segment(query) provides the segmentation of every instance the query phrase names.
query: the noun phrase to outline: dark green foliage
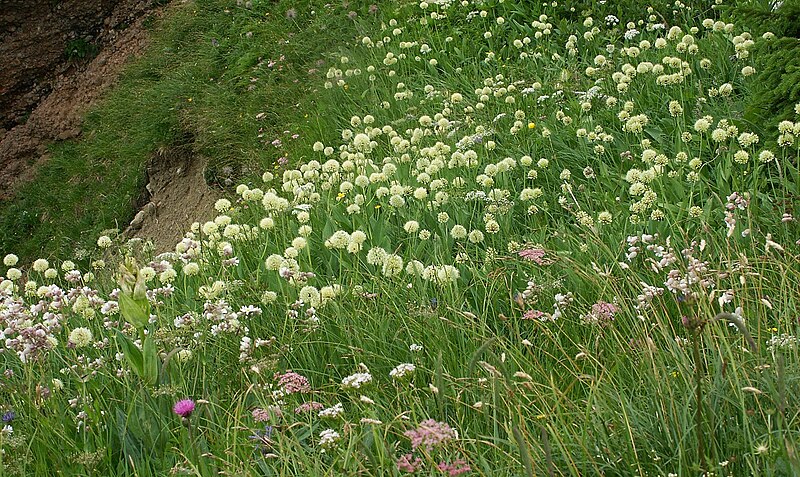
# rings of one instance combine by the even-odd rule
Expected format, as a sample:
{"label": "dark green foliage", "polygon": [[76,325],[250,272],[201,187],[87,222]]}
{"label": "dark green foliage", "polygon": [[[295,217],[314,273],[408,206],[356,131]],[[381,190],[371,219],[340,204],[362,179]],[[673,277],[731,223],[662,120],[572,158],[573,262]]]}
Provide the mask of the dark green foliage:
{"label": "dark green foliage", "polygon": [[78,39],[68,42],[65,51],[65,55],[69,61],[77,61],[90,59],[96,56],[99,51],[99,47],[95,44],[87,41],[84,39]]}
{"label": "dark green foliage", "polygon": [[[747,110],[746,114],[755,116],[751,120],[768,119],[771,125],[783,120],[794,119],[794,107],[800,100],[800,38],[783,37],[761,45],[756,53],[760,59],[756,68],[760,71],[757,84],[759,85]],[[800,23],[800,15],[796,20]]]}
{"label": "dark green foliage", "polygon": [[[740,20],[747,20],[748,25],[753,25],[753,36],[757,44],[752,52],[758,76],[751,99],[745,110],[745,118],[754,124],[777,124],[780,120],[794,120],[794,107],[800,100],[800,0],[787,0],[777,5],[773,2],[752,2],[736,7],[733,11],[735,17]],[[768,138],[772,138],[778,134],[774,128],[768,131],[762,131]],[[765,40],[760,36],[769,31],[775,35],[775,39]]]}
{"label": "dark green foliage", "polygon": [[798,38],[800,37],[800,0],[790,0],[779,2],[758,0],[756,1],[744,2],[733,9],[733,14],[738,20],[745,21],[756,33],[760,34],[769,31],[780,37],[784,36]]}

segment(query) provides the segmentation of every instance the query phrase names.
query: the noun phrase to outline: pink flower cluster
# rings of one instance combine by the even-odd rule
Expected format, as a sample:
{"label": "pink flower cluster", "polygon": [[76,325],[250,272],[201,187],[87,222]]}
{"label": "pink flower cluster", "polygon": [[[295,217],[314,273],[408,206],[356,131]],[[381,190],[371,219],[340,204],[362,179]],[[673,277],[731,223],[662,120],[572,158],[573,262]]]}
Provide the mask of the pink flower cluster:
{"label": "pink flower cluster", "polygon": [[306,377],[292,371],[288,371],[283,374],[275,374],[275,378],[278,382],[279,387],[285,394],[302,393],[307,393],[311,391],[310,383]]}
{"label": "pink flower cluster", "polygon": [[449,477],[454,477],[471,471],[471,467],[462,459],[458,459],[452,463],[448,463],[443,461],[439,463],[437,467],[442,473],[446,473]]}
{"label": "pink flower cluster", "polygon": [[324,408],[324,404],[314,401],[310,401],[304,403],[300,405],[294,410],[295,414],[301,414],[305,413],[318,411]]}
{"label": "pink flower cluster", "polygon": [[397,459],[396,464],[398,470],[409,473],[415,472],[423,466],[423,462],[421,458],[417,457],[413,459],[413,455],[409,453],[401,456]]}
{"label": "pink flower cluster", "polygon": [[615,304],[603,301],[599,301],[591,306],[591,311],[582,317],[584,321],[590,324],[595,324],[603,326],[608,324],[614,320],[614,316],[618,309]]}
{"label": "pink flower cluster", "polygon": [[450,440],[458,438],[457,431],[445,423],[436,421],[431,418],[420,423],[416,429],[406,431],[404,435],[411,440],[412,449],[416,449],[421,446],[424,446],[426,450],[430,451],[435,447],[445,443]]}
{"label": "pink flower cluster", "polygon": [[518,254],[521,258],[534,262],[539,265],[544,265],[544,261],[543,259],[546,253],[544,249],[535,248],[533,249],[524,249],[519,251]]}
{"label": "pink flower cluster", "polygon": [[267,422],[273,418],[280,418],[282,415],[280,408],[276,406],[272,406],[266,409],[262,408],[257,408],[252,411],[252,416],[256,422]]}
{"label": "pink flower cluster", "polygon": [[528,320],[532,320],[547,321],[552,317],[546,313],[539,310],[532,309],[526,311],[523,315],[523,319]]}

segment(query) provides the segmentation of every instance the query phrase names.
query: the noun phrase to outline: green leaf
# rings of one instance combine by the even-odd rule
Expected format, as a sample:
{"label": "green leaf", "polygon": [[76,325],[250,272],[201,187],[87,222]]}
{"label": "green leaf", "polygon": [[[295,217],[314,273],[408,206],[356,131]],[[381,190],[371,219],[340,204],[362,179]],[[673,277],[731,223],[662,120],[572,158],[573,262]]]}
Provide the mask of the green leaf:
{"label": "green leaf", "polygon": [[123,318],[138,329],[140,329],[146,326],[149,320],[150,308],[150,303],[146,298],[142,299],[135,299],[129,294],[124,292],[120,292],[118,300],[120,312]]}
{"label": "green leaf", "polygon": [[170,371],[176,367],[172,366],[172,367],[169,366],[173,359],[176,354],[185,348],[177,347],[167,354],[162,363],[162,368],[161,370],[165,380],[167,377],[172,378]]}
{"label": "green leaf", "polygon": [[148,386],[153,386],[157,383],[159,370],[158,368],[159,360],[155,344],[151,336],[147,336],[144,341],[142,353],[143,357],[143,371],[142,378]]}
{"label": "green leaf", "polygon": [[121,347],[127,361],[137,374],[138,376],[142,377],[143,369],[143,358],[141,350],[127,337],[121,331],[117,330],[117,344]]}
{"label": "green leaf", "polygon": [[644,128],[644,132],[648,134],[655,141],[660,144],[662,141],[663,133],[661,129],[657,127],[646,127],[648,128]]}

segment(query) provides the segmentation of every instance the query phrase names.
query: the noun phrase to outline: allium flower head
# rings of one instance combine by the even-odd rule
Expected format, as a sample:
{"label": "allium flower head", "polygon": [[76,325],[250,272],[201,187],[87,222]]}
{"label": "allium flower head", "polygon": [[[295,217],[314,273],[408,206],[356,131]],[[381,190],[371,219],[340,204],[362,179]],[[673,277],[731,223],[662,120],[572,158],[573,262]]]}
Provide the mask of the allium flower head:
{"label": "allium flower head", "polygon": [[193,412],[195,408],[195,402],[190,399],[184,399],[175,403],[173,408],[173,412],[183,418],[189,418]]}
{"label": "allium flower head", "polygon": [[89,345],[93,339],[93,335],[91,331],[87,328],[83,327],[79,327],[72,330],[69,335],[69,342],[73,344],[76,348],[80,348]]}
{"label": "allium flower head", "polygon": [[18,262],[18,256],[14,254],[8,254],[4,257],[3,261],[4,265],[5,265],[9,267],[15,266]]}

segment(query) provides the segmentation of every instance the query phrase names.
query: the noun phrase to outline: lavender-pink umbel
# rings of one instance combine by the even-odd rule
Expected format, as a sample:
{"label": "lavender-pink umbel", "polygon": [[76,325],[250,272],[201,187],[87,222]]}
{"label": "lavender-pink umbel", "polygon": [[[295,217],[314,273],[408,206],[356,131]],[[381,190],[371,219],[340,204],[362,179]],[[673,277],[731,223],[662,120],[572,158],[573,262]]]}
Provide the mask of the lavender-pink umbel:
{"label": "lavender-pink umbel", "polygon": [[285,394],[300,393],[307,393],[311,391],[310,383],[306,377],[292,371],[288,371],[283,374],[275,374],[275,379],[278,380],[278,386]]}
{"label": "lavender-pink umbel", "polygon": [[421,458],[417,457],[415,459],[411,453],[400,456],[397,460],[396,463],[398,470],[409,473],[414,473],[423,466],[423,462]]}
{"label": "lavender-pink umbel", "polygon": [[448,463],[443,461],[439,463],[437,467],[439,471],[446,474],[451,477],[455,477],[460,475],[471,471],[471,467],[462,459],[459,459],[451,463]]}
{"label": "lavender-pink umbel", "polygon": [[314,401],[310,401],[304,403],[300,405],[294,410],[295,414],[301,414],[309,412],[313,412],[318,411],[324,408],[324,404]]}
{"label": "lavender-pink umbel", "polygon": [[435,447],[444,443],[452,439],[456,439],[458,435],[456,430],[452,428],[446,423],[436,421],[431,418],[420,423],[417,429],[409,430],[403,434],[410,439],[413,450],[423,445],[426,450],[430,451]]}
{"label": "lavender-pink umbel", "polygon": [[518,254],[521,258],[532,261],[540,265],[544,265],[544,257],[546,253],[545,250],[536,248],[534,249],[524,249],[519,251]]}

